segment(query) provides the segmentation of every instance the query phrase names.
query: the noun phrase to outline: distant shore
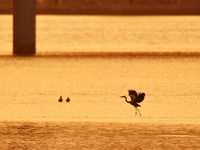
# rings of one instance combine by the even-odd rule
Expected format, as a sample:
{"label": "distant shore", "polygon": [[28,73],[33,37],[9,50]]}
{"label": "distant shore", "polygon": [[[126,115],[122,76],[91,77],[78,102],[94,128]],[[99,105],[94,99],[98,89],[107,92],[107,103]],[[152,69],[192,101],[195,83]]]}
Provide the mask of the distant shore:
{"label": "distant shore", "polygon": [[[37,9],[36,10],[37,14],[49,14],[64,15],[68,14],[69,15],[200,15],[200,5],[198,4],[192,3],[188,4],[180,3],[181,4],[176,3],[168,4],[169,3],[164,4],[160,3],[150,4],[143,3],[145,4],[138,3],[134,4],[130,4],[126,2],[112,3],[107,2],[99,3],[83,3],[83,1],[79,1],[81,2],[74,2],[72,3],[68,2],[64,2],[56,4],[52,3],[52,4],[41,3],[43,4],[38,3],[37,5]],[[12,14],[13,12],[13,4],[11,3],[7,3],[5,4],[1,4],[0,7],[0,14]]]}
{"label": "distant shore", "polygon": [[50,53],[47,52],[43,53],[40,52],[35,55],[37,56],[56,56],[73,57],[107,57],[200,57],[200,52],[62,52],[58,53],[54,52]]}
{"label": "distant shore", "polygon": [[[200,52],[39,52],[35,55],[38,57],[77,57],[84,58],[91,57],[89,58],[96,57],[102,58],[127,57],[172,57],[176,58],[193,57],[200,57]],[[6,54],[0,53],[0,57],[5,56],[13,56],[13,54],[11,53],[4,53]]]}

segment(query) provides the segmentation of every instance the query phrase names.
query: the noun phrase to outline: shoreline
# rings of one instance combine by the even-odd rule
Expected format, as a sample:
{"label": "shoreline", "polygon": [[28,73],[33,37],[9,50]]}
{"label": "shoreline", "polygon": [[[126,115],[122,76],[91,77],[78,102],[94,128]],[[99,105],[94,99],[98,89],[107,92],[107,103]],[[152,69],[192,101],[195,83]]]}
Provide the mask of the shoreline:
{"label": "shoreline", "polygon": [[165,122],[145,122],[143,121],[139,122],[138,120],[132,121],[134,122],[128,121],[123,121],[111,120],[107,121],[99,120],[66,120],[67,121],[61,120],[0,120],[0,125],[3,124],[58,124],[62,125],[75,124],[86,124],[84,125],[90,124],[94,124],[98,125],[102,124],[106,125],[104,124],[122,125],[134,125],[151,126],[199,126],[200,123],[188,122]]}
{"label": "shoreline", "polygon": [[[118,58],[123,57],[127,58],[128,57],[148,57],[146,58],[151,57],[149,58],[154,57],[168,58],[175,57],[173,58],[192,57],[200,57],[200,52],[39,52],[37,53],[36,51],[36,54],[31,56],[38,57],[76,57],[74,58],[78,57],[82,58],[87,57],[94,57],[107,58],[111,57],[112,58],[116,57]],[[20,55],[13,55],[12,53],[10,54],[6,53],[4,54],[0,54],[0,58],[1,57],[18,56]],[[27,56],[29,55],[25,55],[23,56]]]}

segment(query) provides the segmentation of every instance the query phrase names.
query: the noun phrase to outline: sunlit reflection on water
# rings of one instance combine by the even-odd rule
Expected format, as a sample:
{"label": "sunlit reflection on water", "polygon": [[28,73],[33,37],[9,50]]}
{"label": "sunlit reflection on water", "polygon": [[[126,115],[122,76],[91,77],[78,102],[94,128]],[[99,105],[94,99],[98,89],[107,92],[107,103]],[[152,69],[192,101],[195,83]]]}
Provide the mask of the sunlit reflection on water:
{"label": "sunlit reflection on water", "polygon": [[[199,16],[104,16],[66,15],[57,16],[55,15],[37,15],[36,20],[36,46],[37,52],[109,52],[175,52],[199,52],[200,50],[200,30],[199,26],[200,26]],[[1,30],[0,35],[0,46],[0,54],[12,53],[12,15],[0,15],[1,24],[0,25]]]}

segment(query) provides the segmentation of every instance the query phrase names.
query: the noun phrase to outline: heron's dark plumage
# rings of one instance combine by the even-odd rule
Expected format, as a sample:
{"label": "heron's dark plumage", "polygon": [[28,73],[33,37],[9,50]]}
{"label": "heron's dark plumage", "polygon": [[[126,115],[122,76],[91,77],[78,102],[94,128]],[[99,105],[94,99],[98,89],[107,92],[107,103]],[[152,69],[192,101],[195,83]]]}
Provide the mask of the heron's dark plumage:
{"label": "heron's dark plumage", "polygon": [[145,93],[139,93],[135,100],[135,102],[139,103],[143,101],[145,96]]}
{"label": "heron's dark plumage", "polygon": [[137,92],[134,90],[128,90],[130,96],[131,95],[137,96]]}

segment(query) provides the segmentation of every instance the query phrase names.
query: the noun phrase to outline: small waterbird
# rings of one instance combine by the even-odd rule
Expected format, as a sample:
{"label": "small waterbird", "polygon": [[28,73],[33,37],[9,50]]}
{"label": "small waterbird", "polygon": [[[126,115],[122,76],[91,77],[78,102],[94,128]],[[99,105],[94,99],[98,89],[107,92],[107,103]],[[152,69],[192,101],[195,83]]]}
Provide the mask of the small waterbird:
{"label": "small waterbird", "polygon": [[61,95],[58,101],[61,102],[63,101],[62,97]]}
{"label": "small waterbird", "polygon": [[131,101],[128,101],[126,96],[120,96],[121,98],[125,98],[125,101],[130,104],[134,106],[135,108],[135,115],[137,115],[137,111],[141,117],[141,114],[138,108],[139,107],[141,107],[138,103],[142,102],[144,100],[145,94],[146,93],[140,93],[136,94],[138,93],[134,90],[128,90],[129,95],[131,99]]}
{"label": "small waterbird", "polygon": [[66,100],[66,102],[70,102],[69,96]]}

